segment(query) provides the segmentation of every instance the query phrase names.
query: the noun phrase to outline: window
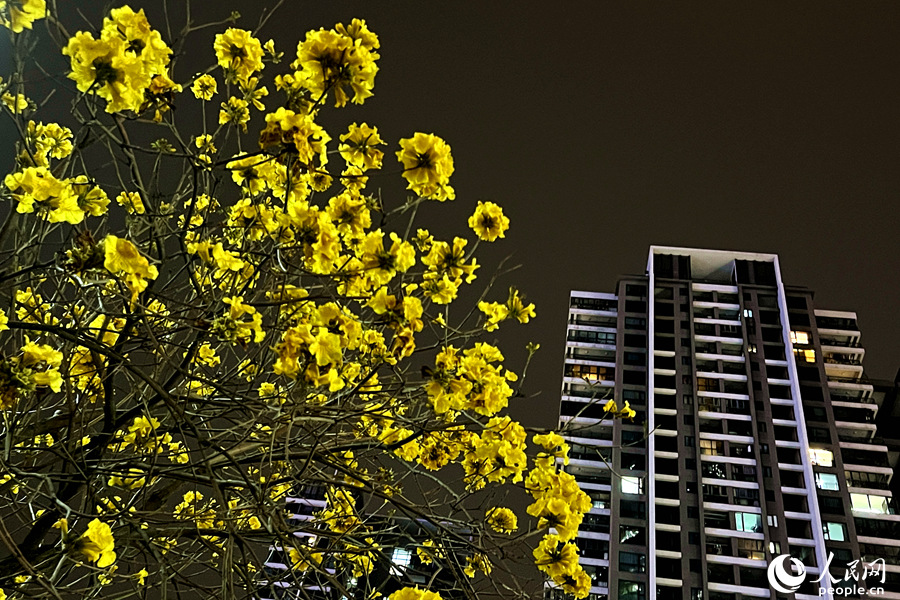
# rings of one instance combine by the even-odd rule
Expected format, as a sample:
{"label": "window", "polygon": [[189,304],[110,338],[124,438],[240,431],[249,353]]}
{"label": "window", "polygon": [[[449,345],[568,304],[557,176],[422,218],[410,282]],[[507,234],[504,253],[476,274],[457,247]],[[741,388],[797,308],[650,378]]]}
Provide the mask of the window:
{"label": "window", "polygon": [[780,542],[774,541],[770,542],[769,543],[769,551],[774,555],[782,554],[781,553],[781,547]]}
{"label": "window", "polygon": [[839,485],[837,475],[829,473],[823,473],[815,472],[815,482],[818,489],[835,491],[839,490]]}
{"label": "window", "polygon": [[643,480],[641,477],[623,476],[621,479],[621,489],[622,493],[631,494],[643,494]]}
{"label": "window", "polygon": [[700,439],[700,451],[702,455],[724,456],[724,441],[714,440]]}
{"label": "window", "polygon": [[831,522],[826,522],[823,527],[824,531],[824,536],[826,540],[837,541],[845,541],[847,536],[846,526],[844,524]]}
{"label": "window", "polygon": [[796,344],[807,345],[810,343],[809,336],[809,332],[799,331],[790,331],[790,339],[792,344]]}
{"label": "window", "polygon": [[833,452],[825,449],[818,449],[810,448],[808,450],[808,454],[811,464],[815,466],[829,467],[833,467],[833,459],[834,457]]}
{"label": "window", "polygon": [[776,515],[768,515],[767,518],[767,522],[770,527],[778,527],[778,519]]}
{"label": "window", "polygon": [[804,362],[809,363],[816,363],[816,354],[814,349],[803,349],[795,348],[794,353],[797,359]]}
{"label": "window", "polygon": [[741,531],[754,532],[758,533],[762,531],[761,519],[761,515],[753,513],[748,513],[734,512],[736,530]]}
{"label": "window", "polygon": [[742,558],[761,560],[765,560],[764,545],[764,540],[754,540],[741,538],[737,538],[737,542],[738,556]]}
{"label": "window", "polygon": [[646,573],[646,556],[643,554],[623,551],[619,553],[619,570],[621,571],[633,573]]}
{"label": "window", "polygon": [[391,560],[392,564],[390,570],[393,575],[402,576],[404,572],[405,568],[409,566],[412,558],[412,552],[404,548],[399,547],[395,547],[392,553]]}
{"label": "window", "polygon": [[636,526],[626,525],[620,525],[620,543],[624,543],[640,545],[645,545],[646,541],[645,528]]}
{"label": "window", "polygon": [[889,505],[890,498],[883,496],[862,494],[856,493],[850,493],[852,510],[857,511],[881,514],[890,514]]}
{"label": "window", "polygon": [[743,316],[746,318],[753,318],[753,313],[752,309],[744,309],[743,312]]}
{"label": "window", "polygon": [[697,389],[700,391],[710,391],[719,392],[719,387],[718,380],[709,378],[697,377]]}
{"label": "window", "polygon": [[644,583],[636,582],[620,581],[618,596],[619,600],[646,600],[646,595]]}

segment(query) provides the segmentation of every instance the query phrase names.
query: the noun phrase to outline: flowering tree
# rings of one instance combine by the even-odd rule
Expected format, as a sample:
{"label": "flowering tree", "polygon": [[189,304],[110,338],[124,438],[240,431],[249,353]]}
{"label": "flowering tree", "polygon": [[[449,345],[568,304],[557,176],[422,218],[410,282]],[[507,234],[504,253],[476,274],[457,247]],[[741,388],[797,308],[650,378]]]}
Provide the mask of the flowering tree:
{"label": "flowering tree", "polygon": [[[496,203],[479,201],[468,223],[475,242],[459,236],[441,240],[413,223],[420,206],[453,199],[451,146],[435,134],[417,133],[400,141],[393,170],[405,179],[411,198],[384,202],[368,188],[382,170],[385,144],[374,125],[352,123],[334,137],[320,125],[323,112],[372,97],[380,42],[361,20],[307,33],[292,59],[248,30],[225,27],[208,51],[215,64],[201,74],[173,72],[171,45],[138,9],[115,7],[95,31],[69,32],[42,0],[0,1],[0,20],[9,31],[18,68],[1,85],[3,111],[19,132],[14,163],[2,186],[4,220],[0,237],[0,598],[145,597],[238,598],[292,594],[303,598],[329,589],[336,597],[430,599],[443,587],[473,597],[480,589],[515,595],[512,579],[483,577],[504,568],[504,553],[533,538],[535,566],[566,591],[584,598],[590,585],[571,540],[591,502],[562,469],[568,447],[554,432],[533,437],[540,451],[528,461],[525,429],[503,413],[518,381],[498,348],[477,338],[507,322],[528,322],[535,312],[514,287],[492,302],[489,285],[475,307],[456,307],[459,289],[477,280],[476,247],[503,238],[510,222]],[[68,78],[52,101],[71,101],[67,122],[46,122],[29,93],[30,44],[47,41],[37,30],[45,26],[67,60]],[[411,562],[430,569],[431,580],[416,588],[398,563],[384,579],[371,576],[378,563],[391,560],[384,543],[401,518],[418,525]],[[532,524],[523,526],[503,500],[510,485],[530,493]],[[303,519],[287,509],[289,499],[317,493],[325,502]],[[285,569],[262,568],[274,552]],[[175,107],[203,116],[177,120]]]}

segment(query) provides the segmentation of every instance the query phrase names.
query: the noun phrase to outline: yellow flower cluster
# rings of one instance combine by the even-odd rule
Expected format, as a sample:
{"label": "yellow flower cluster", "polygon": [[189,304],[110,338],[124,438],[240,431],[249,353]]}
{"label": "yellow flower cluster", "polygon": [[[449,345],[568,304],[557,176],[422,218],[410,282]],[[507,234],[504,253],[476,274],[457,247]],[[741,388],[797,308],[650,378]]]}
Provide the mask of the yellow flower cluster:
{"label": "yellow flower cluster", "polygon": [[440,595],[438,593],[427,590],[421,590],[417,587],[406,587],[392,593],[388,598],[388,600],[442,600]]}
{"label": "yellow flower cluster", "polygon": [[358,349],[363,341],[361,325],[352,313],[334,303],[329,303],[317,306],[311,303],[304,303],[295,316],[297,324],[286,330],[275,350],[278,355],[273,369],[276,374],[302,379],[313,386],[327,386],[330,392],[342,389],[348,381],[354,381],[361,371],[357,363],[344,364],[343,353]]}
{"label": "yellow flower cluster", "polygon": [[504,507],[493,507],[487,511],[485,520],[491,529],[499,533],[510,534],[518,529],[517,517],[511,509]]}
{"label": "yellow flower cluster", "polygon": [[464,478],[468,489],[473,490],[481,489],[488,483],[503,483],[507,481],[520,482],[527,467],[526,446],[526,434],[523,426],[507,417],[492,417],[485,426],[480,436],[471,440],[470,447],[463,458]]}
{"label": "yellow flower cluster", "polygon": [[68,77],[75,81],[79,91],[97,95],[107,101],[106,112],[113,113],[128,110],[140,112],[150,106],[144,102],[148,99],[181,89],[168,79],[167,71],[171,51],[158,32],[151,28],[142,9],[135,13],[128,5],[111,10],[110,17],[106,17],[98,40],[90,32],[79,32],[70,39],[62,54],[70,57],[72,72]]}
{"label": "yellow flower cluster", "polygon": [[366,27],[365,20],[353,19],[349,26],[338,24],[331,30],[308,31],[305,39],[298,44],[297,58],[291,65],[296,71],[293,78],[312,95],[313,102],[319,102],[330,92],[334,94],[336,107],[343,107],[350,98],[354,103],[362,104],[365,99],[373,95],[374,79],[378,69],[376,62],[380,57],[376,51],[379,47],[378,37]]}
{"label": "yellow flower cluster", "polygon": [[37,166],[24,169],[7,175],[4,180],[5,185],[17,202],[17,213],[34,213],[51,223],[66,222],[73,224],[81,223],[86,215],[100,216],[106,213],[109,199],[104,191],[97,186],[91,184],[85,176],[61,180],[55,177],[47,166]]}
{"label": "yellow flower cluster", "polygon": [[619,409],[615,401],[611,399],[604,404],[603,409],[605,412],[615,417],[627,418],[630,419],[636,416],[636,412],[630,406],[629,401],[626,400],[623,407]]}
{"label": "yellow flower cluster", "polygon": [[59,369],[63,359],[63,354],[49,345],[32,342],[26,337],[19,356],[0,358],[0,410],[13,409],[22,395],[32,392],[37,388],[48,388],[54,392],[58,392],[62,390],[63,379]]}
{"label": "yellow flower cluster", "polygon": [[[252,36],[251,32],[235,28],[229,28],[225,33],[215,35],[214,48],[218,64],[225,70],[227,80],[239,83],[246,83],[254,73],[263,69],[263,50],[261,42]],[[207,80],[202,85],[209,89]],[[215,81],[210,88],[215,91]],[[207,91],[202,94],[213,95]]]}
{"label": "yellow flower cluster", "polygon": [[340,534],[347,534],[353,532],[362,527],[363,523],[355,508],[355,500],[349,490],[342,488],[331,486],[326,492],[327,507],[318,514],[318,520],[325,523],[330,531]]}
{"label": "yellow flower cluster", "polygon": [[71,130],[56,123],[50,123],[46,124],[30,120],[27,125],[25,135],[25,141],[29,149],[30,154],[28,160],[33,161],[35,166],[49,167],[49,158],[60,159],[68,157],[73,149],[72,139],[73,135]]}
{"label": "yellow flower cluster", "polygon": [[47,14],[46,4],[46,0],[2,0],[0,3],[0,23],[15,33],[20,33],[25,29],[32,29],[34,21],[45,18]]}
{"label": "yellow flower cluster", "polygon": [[128,240],[119,238],[113,235],[108,235],[104,241],[104,267],[111,273],[115,275],[123,275],[127,286],[131,293],[130,300],[132,307],[136,301],[137,296],[147,288],[149,280],[157,279],[158,273],[157,267],[149,264],[148,259],[142,255],[134,244]]}
{"label": "yellow flower cluster", "polygon": [[509,218],[504,215],[501,207],[493,202],[485,202],[479,201],[475,211],[468,221],[469,226],[481,240],[491,242],[495,241],[496,239],[505,237],[505,233],[509,227]]}
{"label": "yellow flower cluster", "polygon": [[95,518],[88,525],[88,529],[75,543],[75,552],[81,554],[90,562],[96,563],[97,568],[109,567],[116,561],[115,542],[110,526]]}
{"label": "yellow flower cluster", "polygon": [[455,170],[450,147],[443,139],[435,135],[416,132],[413,137],[399,140],[401,148],[396,154],[403,167],[403,176],[408,182],[407,188],[413,191],[421,197],[442,201],[455,199],[455,191],[449,185],[449,179]]}
{"label": "yellow flower cluster", "polygon": [[[130,449],[140,455],[160,455],[165,453],[171,461],[183,464],[190,460],[183,443],[174,441],[170,433],[158,431],[161,422],[156,418],[141,416],[135,418],[127,430],[117,432],[117,440],[113,446],[114,450],[120,452]],[[127,471],[123,473],[117,473],[117,482],[122,482],[126,479],[136,481],[133,472]],[[126,484],[120,487],[131,487]],[[109,485],[118,485],[113,483]]]}
{"label": "yellow flower cluster", "polygon": [[591,579],[578,563],[577,547],[571,542],[576,536],[584,515],[591,507],[590,497],[582,491],[572,475],[558,469],[558,459],[564,463],[568,462],[568,446],[560,435],[553,433],[534,436],[534,441],[544,449],[538,455],[525,483],[526,488],[535,500],[527,509],[528,514],[538,518],[538,529],[552,527],[557,532],[546,534],[533,553],[536,565],[567,593],[573,593],[578,599],[588,596]]}
{"label": "yellow flower cluster", "polygon": [[485,315],[486,319],[483,326],[486,331],[493,331],[497,329],[500,322],[510,319],[515,319],[521,323],[528,323],[530,319],[536,316],[534,303],[525,305],[523,299],[516,288],[511,287],[509,291],[509,295],[506,303],[501,303],[481,301],[478,304],[479,310]]}
{"label": "yellow flower cluster", "polygon": [[517,380],[517,375],[496,363],[504,361],[501,352],[494,346],[479,342],[475,346],[460,353],[458,349],[452,346],[443,348],[436,358],[431,377],[425,384],[425,388],[435,413],[441,415],[451,410],[455,411],[470,410],[486,416],[492,416],[506,407],[513,391],[507,382]]}

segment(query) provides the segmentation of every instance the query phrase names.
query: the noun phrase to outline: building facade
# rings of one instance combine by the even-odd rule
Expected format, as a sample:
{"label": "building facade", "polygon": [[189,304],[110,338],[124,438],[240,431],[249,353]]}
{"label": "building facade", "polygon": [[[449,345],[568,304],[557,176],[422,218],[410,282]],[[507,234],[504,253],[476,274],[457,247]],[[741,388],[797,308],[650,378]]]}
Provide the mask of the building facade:
{"label": "building facade", "polygon": [[[880,397],[863,375],[860,335],[855,313],[819,309],[810,290],[783,284],[777,255],[651,246],[646,275],[622,277],[614,293],[571,292],[560,423],[571,446],[569,470],[592,498],[594,507],[585,518],[578,537],[582,564],[593,577],[593,600],[742,600],[752,598],[876,597],[900,599],[900,519],[891,490],[896,451],[890,451],[876,429]],[[638,413],[633,421],[604,418],[603,405],[610,399],[631,405]],[[774,560],[784,568],[769,569]]]}

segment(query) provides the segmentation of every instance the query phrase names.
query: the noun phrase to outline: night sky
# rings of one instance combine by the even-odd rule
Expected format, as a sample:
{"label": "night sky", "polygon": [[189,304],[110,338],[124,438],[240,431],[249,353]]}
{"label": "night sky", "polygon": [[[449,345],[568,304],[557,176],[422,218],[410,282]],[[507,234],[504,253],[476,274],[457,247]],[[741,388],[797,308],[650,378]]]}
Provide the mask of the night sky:
{"label": "night sky", "polygon": [[[479,198],[501,203],[513,223],[506,239],[489,248],[482,261],[489,265],[508,255],[522,268],[501,281],[493,299],[502,300],[504,285],[517,284],[537,306],[538,316],[531,327],[502,326],[498,338],[512,361],[520,361],[526,339],[542,343],[524,392],[540,396],[519,401],[514,414],[530,425],[553,425],[557,414],[569,289],[612,291],[619,275],[644,272],[649,245],[656,244],[779,253],[786,284],[813,288],[817,307],[857,311],[869,377],[892,378],[900,364],[896,350],[900,245],[897,240],[900,164],[900,4],[886,2],[702,3],[622,2],[287,2],[259,34],[263,40],[272,37],[292,61],[297,40],[308,30],[364,17],[383,45],[374,98],[337,114],[338,129],[355,120],[377,125],[390,146],[384,162],[392,168],[397,140],[419,130],[443,136],[454,149],[456,202],[428,209],[460,232]],[[225,18],[232,9],[245,14],[236,26],[255,29],[259,9],[274,2],[195,1],[200,20]],[[387,202],[399,203],[406,197],[397,170],[380,181]],[[212,31],[198,33],[190,59],[210,64]],[[146,7],[152,23],[161,30],[159,1],[131,3]],[[83,2],[84,14],[99,25],[99,2]],[[174,74],[178,82],[193,75],[183,61]],[[173,15],[182,10],[183,0],[169,1]]]}

